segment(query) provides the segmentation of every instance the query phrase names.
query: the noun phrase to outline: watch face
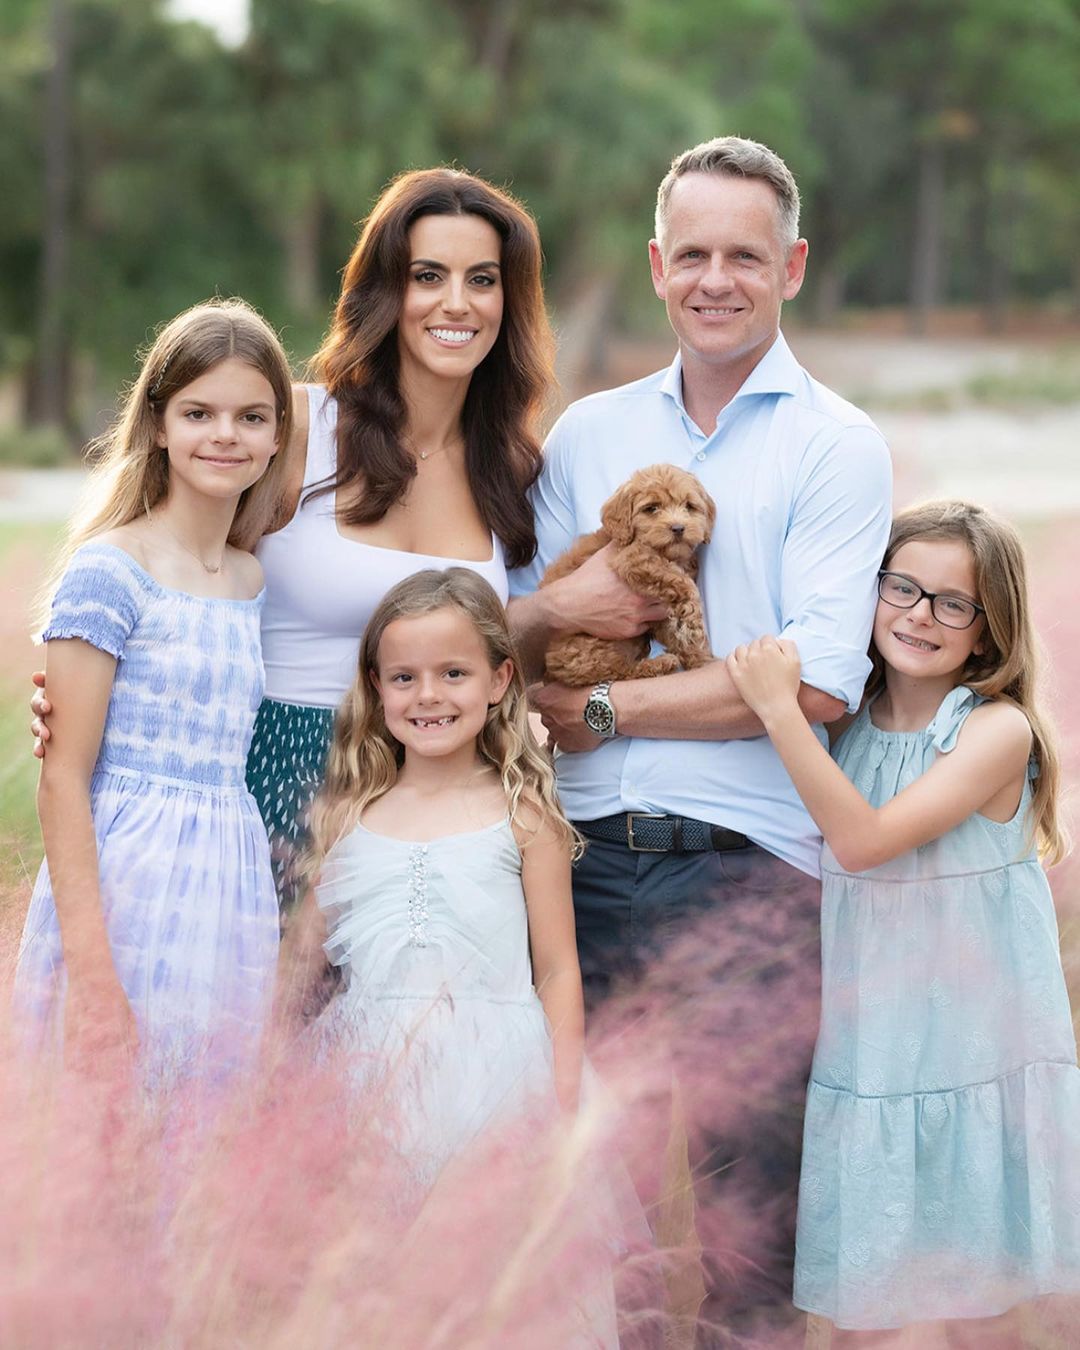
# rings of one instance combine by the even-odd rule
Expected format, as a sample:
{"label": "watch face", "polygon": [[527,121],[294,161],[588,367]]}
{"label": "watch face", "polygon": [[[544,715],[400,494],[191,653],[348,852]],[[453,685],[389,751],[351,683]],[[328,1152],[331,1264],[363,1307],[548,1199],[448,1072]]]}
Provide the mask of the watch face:
{"label": "watch face", "polygon": [[587,703],[584,713],[584,719],[591,730],[602,736],[610,733],[614,725],[614,717],[611,709],[604,703],[598,700],[591,700]]}

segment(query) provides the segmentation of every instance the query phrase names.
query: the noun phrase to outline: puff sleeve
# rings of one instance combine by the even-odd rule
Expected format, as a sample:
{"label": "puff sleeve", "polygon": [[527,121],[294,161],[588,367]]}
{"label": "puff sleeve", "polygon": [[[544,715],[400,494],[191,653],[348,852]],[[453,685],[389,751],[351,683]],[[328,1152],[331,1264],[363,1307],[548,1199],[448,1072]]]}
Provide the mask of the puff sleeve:
{"label": "puff sleeve", "polygon": [[119,660],[123,659],[125,645],[139,618],[143,597],[143,589],[137,564],[121,550],[107,545],[89,543],[75,552],[52,599],[49,623],[40,636],[41,641],[76,638],[84,641]]}

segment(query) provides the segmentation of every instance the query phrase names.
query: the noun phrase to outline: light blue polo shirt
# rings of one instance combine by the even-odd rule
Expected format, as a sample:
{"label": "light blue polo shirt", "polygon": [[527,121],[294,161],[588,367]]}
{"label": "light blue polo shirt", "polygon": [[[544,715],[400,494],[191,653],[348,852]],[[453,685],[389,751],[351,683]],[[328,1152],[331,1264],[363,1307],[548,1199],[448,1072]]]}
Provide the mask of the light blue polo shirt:
{"label": "light blue polo shirt", "polygon": [[[780,334],[706,436],[684,410],[680,356],[667,369],[631,384],[582,399],[566,410],[547,439],[544,468],[533,493],[539,552],[533,564],[510,574],[511,595],[531,593],[546,567],[578,536],[599,528],[601,505],[635,470],[661,461],[693,471],[717,503],[717,518],[711,542],[702,552],[699,580],[711,648],[718,657],[765,633],[779,634],[798,643],[805,682],[857,708],[870,667],[867,652],[876,592],[876,577],[887,543],[891,517],[891,468],[885,440],[868,417],[806,374]],[[560,799],[572,821],[631,811],[672,813],[732,828],[810,875],[818,875],[819,835],[767,737],[720,742],[619,737],[587,753],[560,754],[557,759]]]}

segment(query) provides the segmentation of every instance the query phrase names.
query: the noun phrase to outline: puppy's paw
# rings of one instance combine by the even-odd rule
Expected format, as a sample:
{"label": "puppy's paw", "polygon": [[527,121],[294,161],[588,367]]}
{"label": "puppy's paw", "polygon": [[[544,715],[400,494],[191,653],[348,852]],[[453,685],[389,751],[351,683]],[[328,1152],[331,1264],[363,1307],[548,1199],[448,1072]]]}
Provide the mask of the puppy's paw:
{"label": "puppy's paw", "polygon": [[660,655],[638,662],[629,674],[629,678],[649,678],[677,672],[684,667],[678,657],[670,653],[665,653]]}

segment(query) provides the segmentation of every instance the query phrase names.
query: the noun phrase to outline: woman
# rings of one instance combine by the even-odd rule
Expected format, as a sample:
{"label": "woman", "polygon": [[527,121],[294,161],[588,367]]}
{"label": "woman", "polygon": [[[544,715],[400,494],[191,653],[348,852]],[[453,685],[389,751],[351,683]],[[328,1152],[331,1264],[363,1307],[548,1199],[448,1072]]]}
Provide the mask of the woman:
{"label": "woman", "polygon": [[322,776],[335,710],[354,677],[359,640],[374,609],[391,585],[419,569],[456,563],[475,569],[506,599],[506,569],[532,558],[536,540],[526,494],[539,469],[538,414],[551,383],[553,341],[543,302],[540,245],[534,221],[515,201],[480,179],[446,168],[402,174],[385,192],[368,218],[346,269],[330,333],[311,365],[317,384],[297,390],[292,476],[277,529],[255,547],[268,581],[262,630],[267,696],[259,712],[248,764],[248,783],[265,817],[282,902],[291,901],[290,862],[303,838],[303,817]]}
{"label": "woman", "polygon": [[[281,904],[293,902],[291,863],[304,839],[303,817],[322,776],[335,710],[354,677],[359,640],[375,607],[392,584],[420,569],[458,564],[477,570],[506,601],[506,569],[531,560],[536,542],[527,492],[539,469],[538,417],[553,381],[553,340],[543,301],[540,240],[532,217],[507,194],[465,172],[441,168],[404,173],[385,190],[366,222],[346,267],[330,333],[310,365],[317,383],[295,389],[295,430],[289,446],[290,476],[274,531],[251,543],[265,571],[267,594],[261,629],[267,696],[260,709],[248,762],[248,781],[267,826]],[[50,709],[39,695],[33,707],[40,716]],[[47,740],[47,728],[37,721],[34,731]]]}

